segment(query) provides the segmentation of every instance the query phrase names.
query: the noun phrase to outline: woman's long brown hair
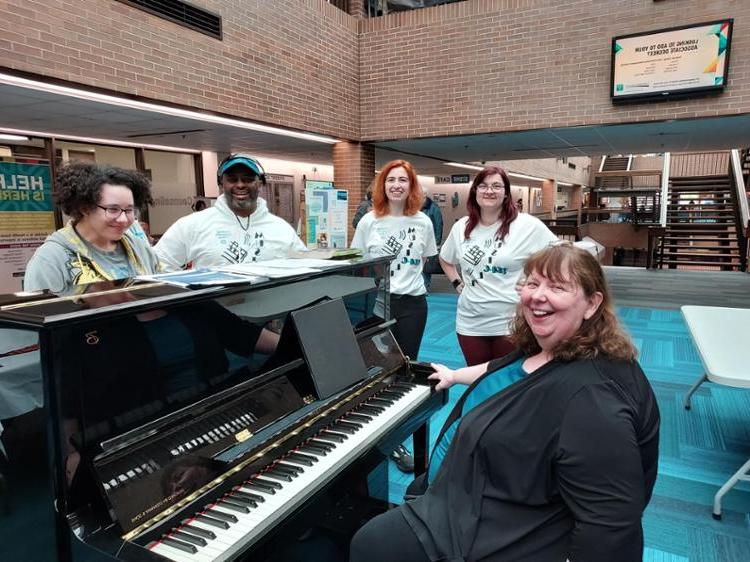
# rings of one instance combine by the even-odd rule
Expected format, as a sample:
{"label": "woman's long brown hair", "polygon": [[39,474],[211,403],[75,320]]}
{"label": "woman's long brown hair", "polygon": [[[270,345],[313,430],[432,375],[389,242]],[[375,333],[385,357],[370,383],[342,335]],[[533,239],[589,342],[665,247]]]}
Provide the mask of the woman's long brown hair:
{"label": "woman's long brown hair", "polygon": [[[572,283],[580,287],[585,298],[590,298],[598,291],[603,297],[601,304],[592,316],[584,321],[576,334],[572,337],[558,344],[553,351],[553,356],[557,359],[568,361],[576,359],[604,356],[615,359],[626,360],[635,360],[637,351],[630,338],[625,332],[615,314],[609,290],[601,266],[591,254],[568,243],[562,243],[548,248],[534,254],[525,262],[524,271],[526,278],[532,273],[537,273],[556,282]],[[529,357],[542,350],[523,315],[520,304],[513,323],[511,338]]]}

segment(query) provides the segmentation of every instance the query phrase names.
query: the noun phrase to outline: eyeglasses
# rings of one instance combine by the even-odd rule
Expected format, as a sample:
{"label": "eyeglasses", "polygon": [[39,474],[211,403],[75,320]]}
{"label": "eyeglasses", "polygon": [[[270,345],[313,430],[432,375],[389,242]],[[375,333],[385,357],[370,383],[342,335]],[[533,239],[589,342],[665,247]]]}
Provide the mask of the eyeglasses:
{"label": "eyeglasses", "polygon": [[479,184],[477,187],[477,191],[501,191],[505,189],[505,186],[501,183],[494,183],[489,185],[487,184]]}
{"label": "eyeglasses", "polygon": [[99,208],[105,211],[105,215],[108,219],[113,220],[117,219],[125,212],[126,217],[130,219],[137,219],[139,215],[139,210],[136,208],[132,208],[124,209],[118,206],[107,206],[95,205]]}

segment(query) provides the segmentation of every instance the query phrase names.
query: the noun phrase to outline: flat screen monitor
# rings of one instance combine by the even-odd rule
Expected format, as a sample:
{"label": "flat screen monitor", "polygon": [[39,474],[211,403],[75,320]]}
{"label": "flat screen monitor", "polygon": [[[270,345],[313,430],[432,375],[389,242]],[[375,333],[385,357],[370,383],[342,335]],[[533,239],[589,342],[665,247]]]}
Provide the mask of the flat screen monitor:
{"label": "flat screen monitor", "polygon": [[613,102],[634,101],[682,97],[723,91],[727,82],[733,23],[732,18],[715,21],[614,37],[612,43],[611,95]]}

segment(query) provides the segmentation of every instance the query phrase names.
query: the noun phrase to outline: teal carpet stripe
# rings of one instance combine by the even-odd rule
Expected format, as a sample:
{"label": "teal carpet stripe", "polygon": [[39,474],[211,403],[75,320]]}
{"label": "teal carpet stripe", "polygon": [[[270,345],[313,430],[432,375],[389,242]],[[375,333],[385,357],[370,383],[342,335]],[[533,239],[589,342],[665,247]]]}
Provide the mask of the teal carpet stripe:
{"label": "teal carpet stripe", "polygon": [[[644,515],[645,548],[643,560],[649,562],[750,562],[750,482],[741,483],[723,497],[721,522],[711,518],[713,497],[718,489],[750,456],[750,390],[704,383],[693,396],[691,411],[685,411],[681,403],[687,391],[703,372],[699,357],[679,311],[669,310],[621,307],[616,312],[639,349],[639,360],[656,393],[662,416],[659,473],[652,500]],[[427,327],[419,355],[421,361],[440,362],[454,369],[465,365],[455,334],[456,294],[436,294],[428,296],[429,310]],[[377,469],[388,473],[388,490],[373,490],[373,494],[399,504],[412,477],[399,471],[392,461]],[[451,388],[449,404],[431,420],[430,433],[432,441],[463,388]]]}

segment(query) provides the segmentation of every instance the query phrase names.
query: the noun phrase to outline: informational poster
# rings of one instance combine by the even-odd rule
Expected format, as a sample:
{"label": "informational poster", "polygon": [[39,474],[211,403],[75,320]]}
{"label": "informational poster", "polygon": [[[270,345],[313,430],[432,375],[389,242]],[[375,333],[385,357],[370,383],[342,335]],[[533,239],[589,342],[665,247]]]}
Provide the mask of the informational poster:
{"label": "informational poster", "polygon": [[41,164],[25,164],[9,162],[0,162],[0,292],[4,293],[21,291],[22,287],[22,280],[26,265],[35,250],[55,228],[52,197],[51,176],[49,166]]}
{"label": "informational poster", "polygon": [[612,98],[616,100],[633,97],[640,98],[706,90],[721,90],[726,84],[732,26],[732,19],[704,24],[613,38],[612,60]]}
{"label": "informational poster", "polygon": [[307,188],[305,192],[306,206],[306,244],[310,249],[323,248],[345,248],[347,244],[348,204],[348,192],[344,190]]}

